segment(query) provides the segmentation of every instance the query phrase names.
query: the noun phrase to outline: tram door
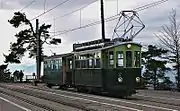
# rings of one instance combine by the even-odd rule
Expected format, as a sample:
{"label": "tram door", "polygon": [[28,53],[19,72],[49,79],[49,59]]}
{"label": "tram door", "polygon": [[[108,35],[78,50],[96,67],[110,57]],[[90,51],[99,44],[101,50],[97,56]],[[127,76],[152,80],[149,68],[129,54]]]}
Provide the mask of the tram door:
{"label": "tram door", "polygon": [[73,61],[72,56],[68,56],[68,58],[67,56],[65,60],[66,60],[65,64],[66,62],[65,67],[66,65],[66,84],[71,85],[72,83],[72,77],[73,65]]}

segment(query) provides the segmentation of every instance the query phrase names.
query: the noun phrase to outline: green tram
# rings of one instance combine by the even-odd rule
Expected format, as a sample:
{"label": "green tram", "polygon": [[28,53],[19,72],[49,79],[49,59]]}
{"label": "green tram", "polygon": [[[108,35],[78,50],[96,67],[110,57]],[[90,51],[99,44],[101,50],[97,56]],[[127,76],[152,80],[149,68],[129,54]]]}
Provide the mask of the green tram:
{"label": "green tram", "polygon": [[48,87],[55,85],[59,85],[61,87],[73,87],[80,91],[101,92],[106,92],[110,94],[121,96],[129,96],[136,93],[136,87],[140,86],[141,76],[141,45],[133,42],[122,42],[115,44],[111,40],[106,40],[106,42],[101,42],[101,40],[96,40],[96,41],[79,44],[73,44],[73,52],[71,53],[51,56],[44,59],[44,80]]}

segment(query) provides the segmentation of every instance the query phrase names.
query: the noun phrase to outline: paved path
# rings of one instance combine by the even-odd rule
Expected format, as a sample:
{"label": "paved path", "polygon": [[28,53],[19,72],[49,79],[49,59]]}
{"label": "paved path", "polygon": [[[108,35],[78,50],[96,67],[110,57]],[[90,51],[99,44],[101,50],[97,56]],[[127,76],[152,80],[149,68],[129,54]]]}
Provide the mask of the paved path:
{"label": "paved path", "polygon": [[19,105],[8,100],[2,97],[0,97],[0,111],[32,111],[28,109]]}

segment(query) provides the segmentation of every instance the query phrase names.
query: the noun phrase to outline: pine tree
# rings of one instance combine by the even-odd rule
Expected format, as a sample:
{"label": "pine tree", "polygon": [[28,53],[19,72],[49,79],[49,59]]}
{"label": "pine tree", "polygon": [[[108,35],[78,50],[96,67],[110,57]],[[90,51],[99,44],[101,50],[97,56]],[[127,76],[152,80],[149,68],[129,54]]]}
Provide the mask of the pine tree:
{"label": "pine tree", "polygon": [[168,61],[166,57],[166,59],[164,59],[163,55],[165,55],[169,52],[166,50],[164,50],[160,48],[158,48],[155,46],[149,45],[148,47],[148,51],[143,52],[142,54],[143,60],[143,64],[145,67],[145,73],[144,71],[143,76],[147,84],[153,84],[155,90],[156,89],[157,89],[159,83],[159,79],[166,81],[165,80],[167,81],[167,79],[165,75],[165,72],[169,70],[169,68],[166,68],[165,64],[166,65]]}
{"label": "pine tree", "polygon": [[[23,56],[24,56],[25,52],[29,52],[29,57],[31,58],[36,56],[37,46],[37,38],[36,33],[32,24],[30,20],[26,17],[25,13],[17,12],[15,12],[13,17],[9,20],[8,21],[13,27],[18,28],[21,24],[29,26],[29,28],[22,30],[16,34],[15,35],[16,39],[17,37],[17,41],[13,43],[10,44],[10,53],[7,55],[4,54],[5,58],[5,63],[21,63],[20,60]],[[39,35],[41,39],[40,42],[41,50],[40,48],[41,56],[41,61],[43,58],[43,46],[44,44],[53,45],[53,44],[56,45],[59,43],[61,43],[61,39],[56,38],[52,37],[50,37],[48,29],[49,30],[51,26],[51,25],[42,24],[38,29]]]}
{"label": "pine tree", "polygon": [[0,81],[2,82],[6,82],[10,81],[10,77],[11,71],[10,73],[9,69],[7,69],[8,64],[4,65],[5,64],[1,65],[0,66]]}

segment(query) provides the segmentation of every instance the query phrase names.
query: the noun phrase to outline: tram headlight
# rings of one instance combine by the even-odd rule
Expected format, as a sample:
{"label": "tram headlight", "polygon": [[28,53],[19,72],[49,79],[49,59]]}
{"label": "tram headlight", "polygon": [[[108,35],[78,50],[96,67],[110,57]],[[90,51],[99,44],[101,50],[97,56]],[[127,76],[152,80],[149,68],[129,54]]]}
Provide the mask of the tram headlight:
{"label": "tram headlight", "polygon": [[122,77],[118,77],[118,82],[121,83],[123,82],[123,78]]}
{"label": "tram headlight", "polygon": [[123,77],[122,79],[121,72],[118,77],[118,82],[121,83],[123,82]]}
{"label": "tram headlight", "polygon": [[129,44],[128,43],[127,48],[131,48],[131,44]]}
{"label": "tram headlight", "polygon": [[136,77],[136,82],[140,83],[138,82],[140,82],[140,77]]}

